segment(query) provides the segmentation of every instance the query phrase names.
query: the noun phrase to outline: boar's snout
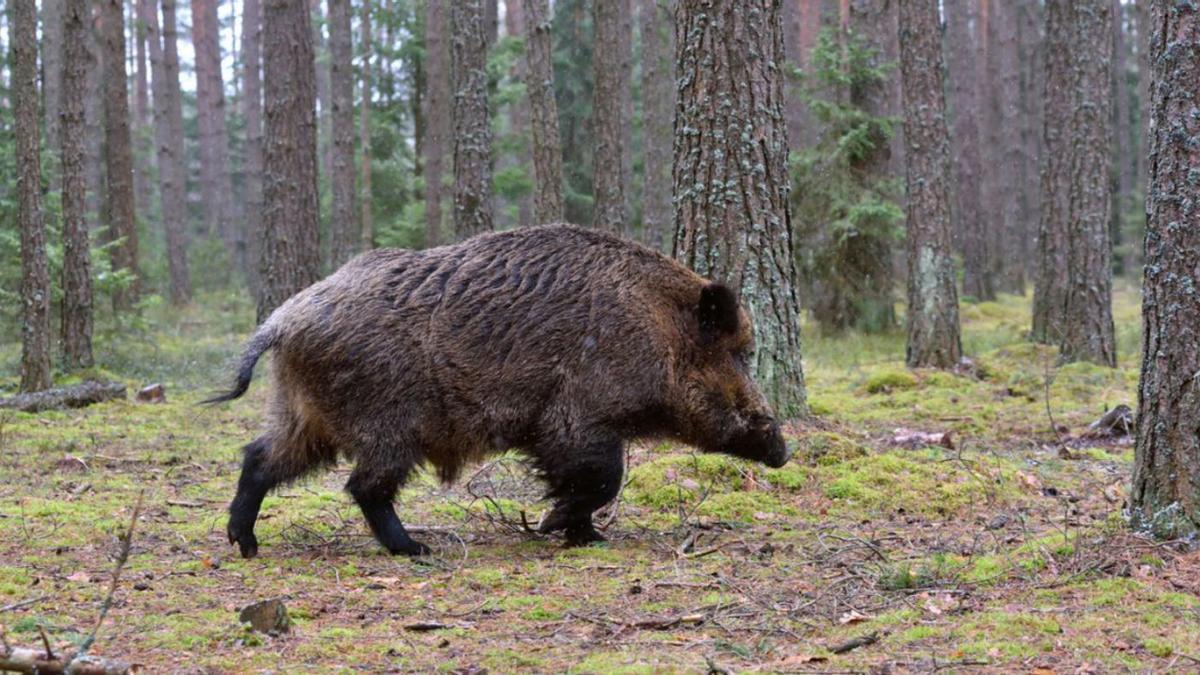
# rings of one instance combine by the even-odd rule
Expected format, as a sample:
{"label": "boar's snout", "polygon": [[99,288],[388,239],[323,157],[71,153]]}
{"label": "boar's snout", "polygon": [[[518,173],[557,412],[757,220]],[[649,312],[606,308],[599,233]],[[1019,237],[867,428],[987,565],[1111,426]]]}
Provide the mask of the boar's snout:
{"label": "boar's snout", "polygon": [[767,451],[762,462],[770,468],[779,468],[783,466],[790,460],[791,452],[784,439],[778,422],[771,418],[766,418],[763,433],[770,438],[766,444]]}
{"label": "boar's snout", "polygon": [[772,469],[784,466],[790,459],[791,453],[782,434],[779,423],[772,417],[756,415],[750,419],[744,431],[733,438],[723,451],[728,454],[761,462]]}

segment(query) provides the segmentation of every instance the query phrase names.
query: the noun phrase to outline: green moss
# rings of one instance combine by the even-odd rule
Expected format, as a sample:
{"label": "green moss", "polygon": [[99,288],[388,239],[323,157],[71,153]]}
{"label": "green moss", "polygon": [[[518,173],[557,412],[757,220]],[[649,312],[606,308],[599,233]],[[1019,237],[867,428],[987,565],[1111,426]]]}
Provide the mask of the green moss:
{"label": "green moss", "polygon": [[884,369],[876,371],[870,375],[864,385],[865,391],[870,394],[889,393],[896,390],[910,389],[918,386],[918,379],[909,371]]}
{"label": "green moss", "polygon": [[1144,648],[1151,654],[1160,658],[1167,658],[1173,655],[1175,651],[1173,646],[1168,641],[1156,638],[1149,638],[1143,641]]}
{"label": "green moss", "polygon": [[801,437],[793,461],[802,461],[808,465],[820,464],[825,465],[838,463],[867,455],[868,451],[866,447],[860,443],[843,435],[831,432],[815,432]]}

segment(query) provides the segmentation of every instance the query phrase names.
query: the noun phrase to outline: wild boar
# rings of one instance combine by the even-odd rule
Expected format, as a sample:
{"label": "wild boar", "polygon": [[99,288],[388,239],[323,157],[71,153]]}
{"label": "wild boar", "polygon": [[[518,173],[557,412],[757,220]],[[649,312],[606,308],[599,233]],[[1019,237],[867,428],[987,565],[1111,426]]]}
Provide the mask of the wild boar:
{"label": "wild boar", "polygon": [[267,431],[247,446],[226,533],[245,558],[256,555],[255,521],[267,491],[344,458],[355,464],[346,485],[379,542],[392,553],[427,554],[428,547],[411,539],[393,509],[393,497],[414,469],[428,463],[449,483],[467,465],[491,454],[519,448],[546,483],[553,508],[541,523],[541,531],[563,531],[569,546],[601,540],[591,514],[615,497],[623,477],[623,445],[631,439],[657,437],[780,467],[791,455],[772,411],[746,368],[754,343],[749,318],[728,286],[706,280],[669,257],[616,236],[569,225],[550,225],[480,235],[458,244],[421,251],[381,249],[362,254],[325,279],[294,295],[270,315],[250,340],[238,368],[235,387],[208,402],[230,401],[247,391],[257,359],[270,349],[272,388]]}

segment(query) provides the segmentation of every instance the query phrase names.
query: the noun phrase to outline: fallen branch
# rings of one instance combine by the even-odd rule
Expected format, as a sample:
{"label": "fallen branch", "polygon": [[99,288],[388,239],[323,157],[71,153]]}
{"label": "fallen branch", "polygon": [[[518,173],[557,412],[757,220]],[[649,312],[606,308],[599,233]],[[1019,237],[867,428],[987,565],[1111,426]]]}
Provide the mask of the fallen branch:
{"label": "fallen branch", "polygon": [[48,596],[43,595],[17,602],[0,607],[0,612],[4,612],[25,607],[36,603],[47,598]]}
{"label": "fallen branch", "polygon": [[5,408],[34,413],[52,409],[79,408],[114,399],[124,399],[126,395],[126,388],[124,384],[90,380],[76,385],[49,389],[38,392],[26,393],[0,400],[0,408]]}
{"label": "fallen branch", "polygon": [[873,632],[852,639],[836,646],[830,649],[833,654],[844,654],[858,648],[876,643],[879,639],[879,634]]}
{"label": "fallen branch", "polygon": [[130,672],[131,666],[125,662],[78,654],[71,652],[65,652],[48,658],[44,650],[19,647],[4,647],[5,654],[0,655],[0,672],[11,671],[21,673],[44,675],[120,675]]}

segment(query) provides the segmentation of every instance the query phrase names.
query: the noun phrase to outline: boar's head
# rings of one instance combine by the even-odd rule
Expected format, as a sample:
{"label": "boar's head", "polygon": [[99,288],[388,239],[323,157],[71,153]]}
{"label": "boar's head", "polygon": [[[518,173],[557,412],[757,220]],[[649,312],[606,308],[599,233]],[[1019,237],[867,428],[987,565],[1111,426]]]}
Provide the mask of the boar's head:
{"label": "boar's head", "polygon": [[686,440],[707,452],[717,452],[761,462],[771,467],[784,466],[791,454],[783,438],[778,421],[750,372],[754,347],[752,327],[734,292],[722,283],[710,283],[703,288],[695,309],[694,337],[697,346],[679,376],[683,391],[683,420],[690,428],[682,430]]}

